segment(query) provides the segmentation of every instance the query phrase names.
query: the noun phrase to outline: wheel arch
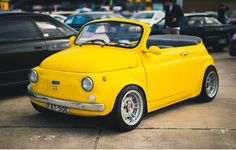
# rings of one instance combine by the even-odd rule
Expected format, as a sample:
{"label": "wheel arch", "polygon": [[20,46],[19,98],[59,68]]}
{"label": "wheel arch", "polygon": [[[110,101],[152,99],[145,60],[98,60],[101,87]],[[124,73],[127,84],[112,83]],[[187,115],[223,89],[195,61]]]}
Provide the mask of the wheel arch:
{"label": "wheel arch", "polygon": [[200,95],[202,87],[204,77],[206,70],[210,67],[214,67],[216,70],[217,71],[215,64],[211,62],[207,62],[203,64],[200,71],[198,72],[200,72],[199,75],[199,81],[198,79],[196,88],[197,90],[193,93],[193,97],[195,97],[199,95]]}
{"label": "wheel arch", "polygon": [[123,90],[128,87],[130,86],[134,86],[138,88],[138,90],[139,88],[142,93],[144,97],[144,107],[145,105],[144,109],[145,107],[144,113],[146,114],[148,109],[147,106],[147,100],[146,93],[142,86],[141,86],[138,84],[133,83],[131,84],[127,84],[124,86],[123,87],[119,92],[116,97],[115,102],[113,107],[113,111],[115,107],[114,107],[116,103],[117,99],[117,98],[122,91]]}

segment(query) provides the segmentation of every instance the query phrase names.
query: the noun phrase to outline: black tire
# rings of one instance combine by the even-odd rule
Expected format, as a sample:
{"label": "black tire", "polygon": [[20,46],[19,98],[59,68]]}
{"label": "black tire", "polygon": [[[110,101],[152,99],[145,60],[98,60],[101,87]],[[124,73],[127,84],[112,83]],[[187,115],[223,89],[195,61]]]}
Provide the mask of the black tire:
{"label": "black tire", "polygon": [[49,112],[48,111],[48,110],[32,102],[31,103],[32,105],[35,110],[41,113]]}
{"label": "black tire", "polygon": [[[199,100],[197,101],[205,102],[209,102],[213,100],[217,94],[219,86],[219,80],[217,71],[215,67],[213,66],[209,66],[205,72],[203,80],[201,92],[197,99]],[[209,75],[211,75],[215,76],[216,80],[216,89],[211,93],[215,93],[211,95],[207,93],[207,79]]]}
{"label": "black tire", "polygon": [[[113,128],[114,126],[116,130],[117,129],[121,131],[129,131],[134,129],[138,126],[141,121],[143,116],[144,116],[146,109],[146,103],[145,96],[143,92],[139,87],[131,85],[124,88],[118,95],[116,99],[116,101],[111,115],[112,119]],[[122,101],[124,97],[125,96],[130,92],[134,92],[132,91],[138,92],[142,98],[141,100],[143,105],[140,104],[140,112],[137,118],[141,117],[139,118],[141,119],[136,119],[137,123],[136,123],[132,125],[127,124],[124,120],[121,113],[121,109]],[[128,109],[128,106],[126,106],[126,109]]]}

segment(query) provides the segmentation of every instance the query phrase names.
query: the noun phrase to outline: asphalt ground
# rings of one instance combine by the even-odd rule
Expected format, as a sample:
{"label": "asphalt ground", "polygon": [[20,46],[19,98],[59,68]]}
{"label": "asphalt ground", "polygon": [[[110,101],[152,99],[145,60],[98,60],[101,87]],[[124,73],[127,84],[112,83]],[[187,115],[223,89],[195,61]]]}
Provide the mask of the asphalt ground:
{"label": "asphalt ground", "polygon": [[72,148],[87,148],[91,149],[102,148],[156,148],[168,148],[172,149],[177,148],[206,148],[204,149],[213,148],[236,148],[236,58],[230,57],[227,52],[211,53],[215,59],[220,79],[220,86],[218,94],[214,101],[207,103],[202,103],[192,100],[188,100],[154,112],[145,116],[138,128],[130,132],[119,132],[112,129],[107,117],[91,118],[70,116],[58,114],[40,114],[33,109],[26,93],[26,87],[21,86],[12,88],[0,89],[0,148],[37,148]]}

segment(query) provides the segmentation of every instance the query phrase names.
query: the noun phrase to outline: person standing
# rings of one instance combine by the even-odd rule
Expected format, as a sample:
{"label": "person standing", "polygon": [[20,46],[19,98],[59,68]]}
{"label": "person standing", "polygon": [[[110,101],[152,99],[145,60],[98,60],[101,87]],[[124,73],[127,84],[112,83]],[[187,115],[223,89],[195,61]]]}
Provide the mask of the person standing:
{"label": "person standing", "polygon": [[226,13],[225,15],[226,11],[230,10],[229,9],[229,7],[225,5],[222,3],[221,3],[218,8],[218,12],[217,10],[218,16],[218,20],[223,24],[227,23],[226,22],[227,17],[226,19]]}
{"label": "person standing", "polygon": [[178,5],[175,4],[175,0],[164,0],[164,5],[165,15],[166,13],[165,18],[165,28],[163,32],[166,34],[180,34],[180,23],[181,19],[184,15],[182,8]]}

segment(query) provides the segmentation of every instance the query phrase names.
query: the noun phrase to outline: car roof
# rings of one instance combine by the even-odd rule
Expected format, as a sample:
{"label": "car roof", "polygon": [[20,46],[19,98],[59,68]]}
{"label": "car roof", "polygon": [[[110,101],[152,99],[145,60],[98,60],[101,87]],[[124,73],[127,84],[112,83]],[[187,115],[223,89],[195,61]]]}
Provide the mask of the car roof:
{"label": "car roof", "polygon": [[102,14],[111,13],[115,13],[111,11],[94,11],[92,12],[84,12],[82,13],[89,14],[97,14],[98,13]]}
{"label": "car roof", "polygon": [[100,11],[95,11],[93,12],[84,12],[71,15],[71,16],[80,15],[86,15],[99,14],[116,14],[114,12],[110,12]]}
{"label": "car roof", "polygon": [[49,16],[45,14],[36,13],[32,13],[22,12],[23,13],[19,12],[15,13],[17,12],[9,12],[7,13],[1,14],[0,17],[9,16]]}
{"label": "car roof", "polygon": [[203,16],[210,17],[214,17],[214,14],[207,12],[209,13],[205,12],[207,13],[201,12],[197,13],[187,13],[186,12],[185,17],[194,17]]}
{"label": "car roof", "polygon": [[140,11],[136,13],[156,13],[161,12],[165,13],[161,10],[148,10],[144,11]]}

